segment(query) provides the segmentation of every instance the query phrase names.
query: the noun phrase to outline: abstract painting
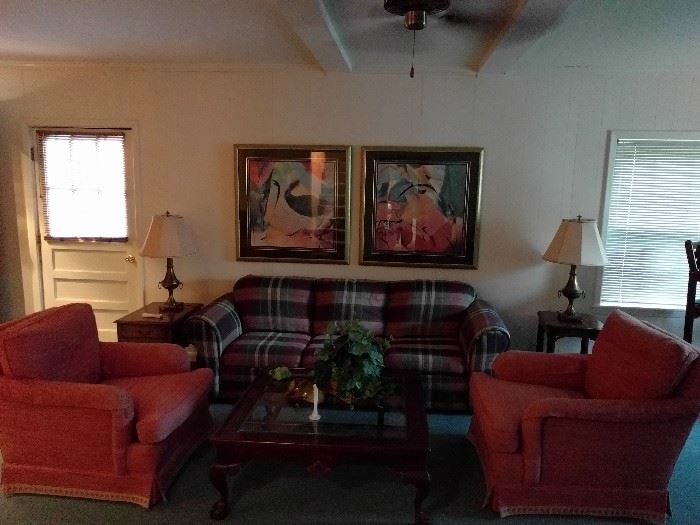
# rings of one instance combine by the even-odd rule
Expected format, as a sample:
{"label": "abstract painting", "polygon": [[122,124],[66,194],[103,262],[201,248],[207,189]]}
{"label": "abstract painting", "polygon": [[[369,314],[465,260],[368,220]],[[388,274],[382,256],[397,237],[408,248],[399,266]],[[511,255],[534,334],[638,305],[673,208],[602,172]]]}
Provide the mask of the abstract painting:
{"label": "abstract painting", "polygon": [[397,148],[365,147],[362,151],[364,171],[364,209],[362,253],[361,262],[365,264],[418,265],[445,267],[476,268],[477,264],[480,188],[483,150],[479,148]]}
{"label": "abstract painting", "polygon": [[350,148],[346,146],[273,146],[241,145],[235,147],[238,214],[238,259],[243,260],[268,260],[348,263],[349,186],[348,179],[350,157]]}

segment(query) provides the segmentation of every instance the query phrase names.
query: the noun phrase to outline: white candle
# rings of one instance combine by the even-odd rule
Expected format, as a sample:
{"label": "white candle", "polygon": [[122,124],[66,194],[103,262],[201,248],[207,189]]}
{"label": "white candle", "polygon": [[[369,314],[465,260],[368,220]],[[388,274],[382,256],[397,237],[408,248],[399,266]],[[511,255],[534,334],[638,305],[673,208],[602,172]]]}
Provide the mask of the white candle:
{"label": "white candle", "polygon": [[317,385],[313,383],[313,411],[309,416],[309,420],[314,421],[318,421],[321,417],[318,411],[319,391]]}

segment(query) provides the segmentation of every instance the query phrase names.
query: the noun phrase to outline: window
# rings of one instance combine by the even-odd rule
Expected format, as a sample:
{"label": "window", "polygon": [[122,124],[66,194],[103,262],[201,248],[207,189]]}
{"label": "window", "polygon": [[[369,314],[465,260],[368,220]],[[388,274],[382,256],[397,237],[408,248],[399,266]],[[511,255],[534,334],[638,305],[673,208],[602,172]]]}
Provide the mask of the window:
{"label": "window", "polygon": [[40,172],[40,194],[42,202],[45,239],[50,240],[90,240],[127,242],[128,238],[125,168],[125,132],[118,130],[88,130],[82,131],[38,130],[37,134]]}
{"label": "window", "polygon": [[687,289],[688,267],[684,246],[685,239],[700,240],[700,134],[676,133],[612,133],[603,232],[604,243],[609,263],[603,270],[600,300],[601,306],[615,306],[684,309]]}

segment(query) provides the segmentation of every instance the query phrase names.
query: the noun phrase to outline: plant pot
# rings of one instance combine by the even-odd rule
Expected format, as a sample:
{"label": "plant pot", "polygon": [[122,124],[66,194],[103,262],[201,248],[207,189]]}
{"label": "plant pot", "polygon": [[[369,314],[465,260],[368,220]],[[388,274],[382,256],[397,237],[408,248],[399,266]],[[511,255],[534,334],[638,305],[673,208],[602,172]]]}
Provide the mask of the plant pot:
{"label": "plant pot", "polygon": [[270,380],[270,389],[275,392],[288,392],[294,388],[294,379],[292,378],[281,380]]}

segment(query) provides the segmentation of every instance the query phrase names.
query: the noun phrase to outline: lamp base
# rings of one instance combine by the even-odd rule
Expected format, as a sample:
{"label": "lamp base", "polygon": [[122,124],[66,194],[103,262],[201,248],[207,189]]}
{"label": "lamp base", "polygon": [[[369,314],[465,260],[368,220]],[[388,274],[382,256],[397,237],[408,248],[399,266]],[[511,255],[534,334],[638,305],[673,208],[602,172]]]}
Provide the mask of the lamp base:
{"label": "lamp base", "polygon": [[572,314],[568,314],[565,310],[564,312],[558,312],[558,320],[563,323],[582,323],[582,318],[576,313]]}
{"label": "lamp base", "polygon": [[185,307],[183,302],[174,301],[173,291],[178,288],[182,287],[182,284],[176,276],[174,272],[173,257],[168,257],[166,261],[166,273],[164,279],[158,284],[163,288],[167,289],[169,294],[166,302],[160,305],[159,310],[163,312],[174,311],[180,311]]}
{"label": "lamp base", "polygon": [[167,301],[159,305],[159,311],[164,312],[173,312],[182,311],[184,308],[184,302],[178,302],[174,301],[172,302]]}
{"label": "lamp base", "polygon": [[564,288],[559,291],[559,296],[563,296],[567,298],[568,302],[567,308],[562,312],[558,312],[558,318],[560,322],[569,323],[581,323],[581,318],[576,312],[573,305],[575,299],[582,297],[585,297],[585,293],[578,285],[576,274],[576,265],[571,265],[570,269],[569,278]]}

